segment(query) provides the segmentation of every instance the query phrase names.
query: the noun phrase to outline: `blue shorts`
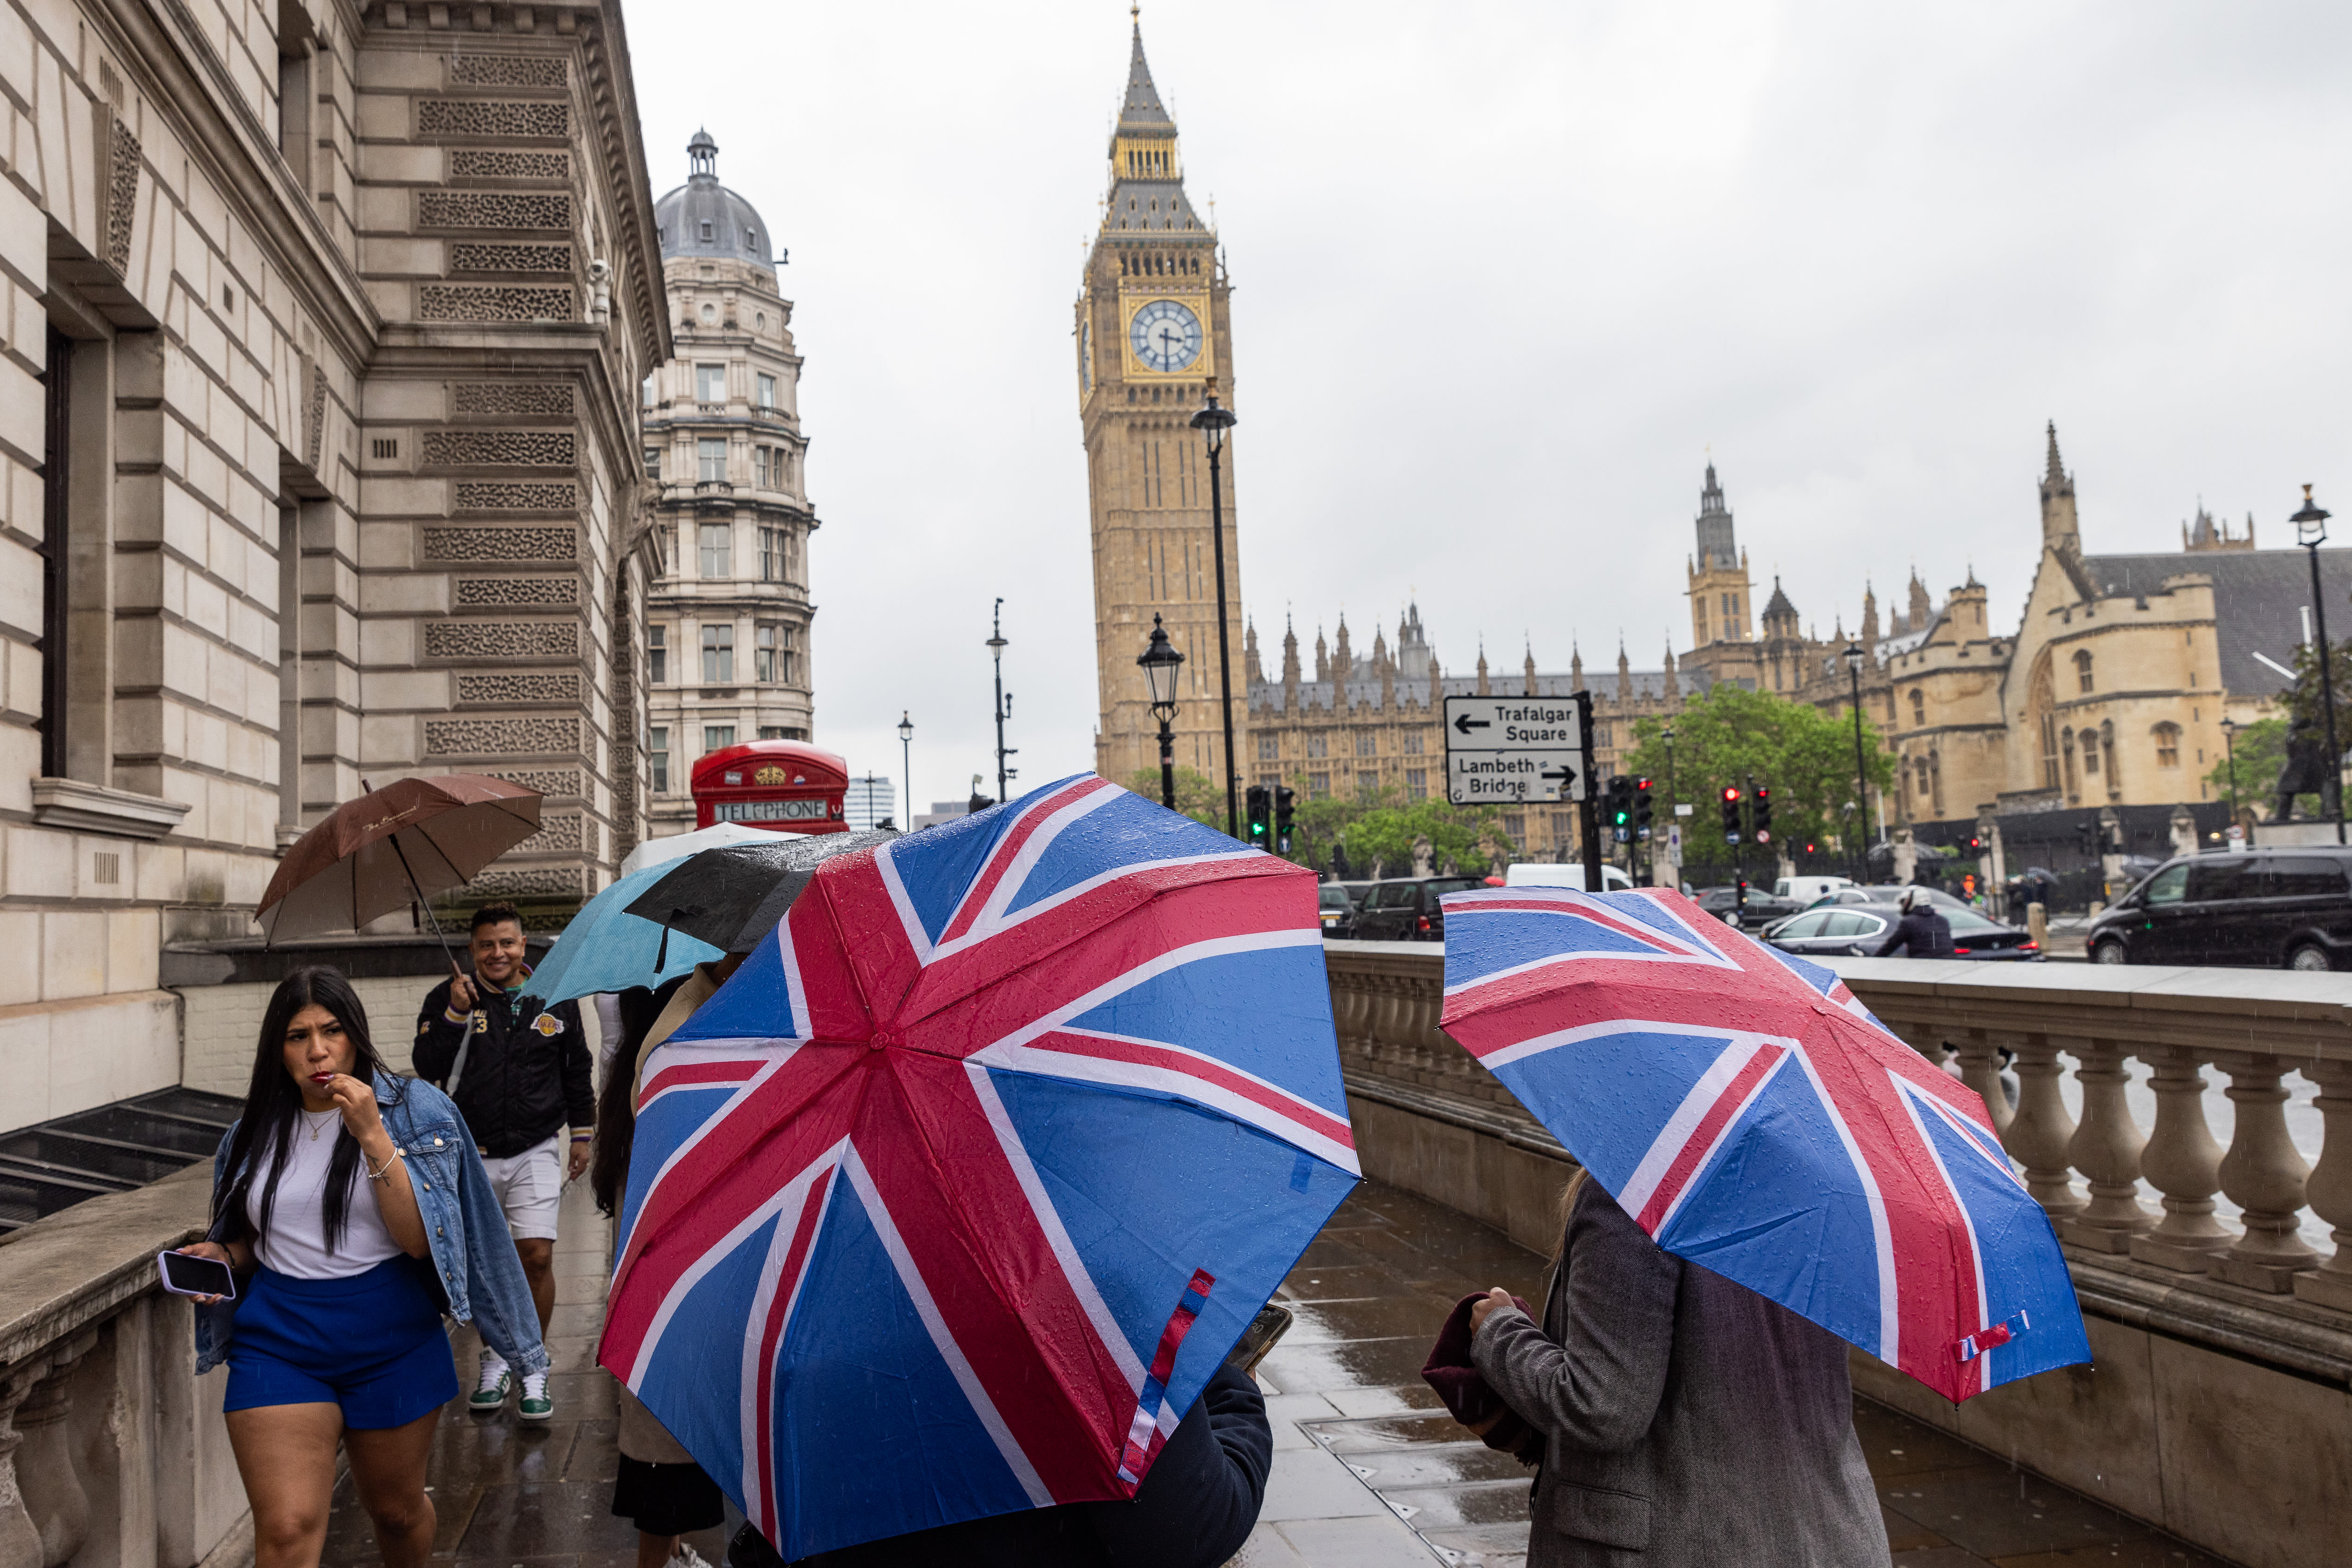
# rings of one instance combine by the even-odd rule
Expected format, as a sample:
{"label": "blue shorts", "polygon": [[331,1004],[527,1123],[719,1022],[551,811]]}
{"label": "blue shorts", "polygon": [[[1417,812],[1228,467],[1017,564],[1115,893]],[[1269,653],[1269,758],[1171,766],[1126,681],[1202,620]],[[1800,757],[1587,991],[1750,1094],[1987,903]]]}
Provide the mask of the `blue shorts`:
{"label": "blue shorts", "polygon": [[236,1308],[225,1412],[290,1404],[330,1403],[341,1405],[346,1428],[366,1430],[403,1426],[455,1398],[460,1390],[439,1304],[411,1259],[395,1257],[357,1276],[325,1280],[291,1278],[262,1267],[255,1271]]}

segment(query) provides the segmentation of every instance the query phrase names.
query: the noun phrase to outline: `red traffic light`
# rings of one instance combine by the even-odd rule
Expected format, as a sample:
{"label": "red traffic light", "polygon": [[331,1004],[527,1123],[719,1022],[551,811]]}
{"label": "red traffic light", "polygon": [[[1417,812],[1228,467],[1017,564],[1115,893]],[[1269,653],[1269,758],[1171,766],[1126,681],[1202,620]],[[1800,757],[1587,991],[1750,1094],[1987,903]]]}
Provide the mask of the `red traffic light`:
{"label": "red traffic light", "polygon": [[1725,786],[1720,796],[1725,804],[1735,804],[1741,798],[1741,791],[1736,786]]}
{"label": "red traffic light", "polygon": [[1637,792],[1649,792],[1653,786],[1653,781],[1647,777],[1635,779],[1634,785]]}

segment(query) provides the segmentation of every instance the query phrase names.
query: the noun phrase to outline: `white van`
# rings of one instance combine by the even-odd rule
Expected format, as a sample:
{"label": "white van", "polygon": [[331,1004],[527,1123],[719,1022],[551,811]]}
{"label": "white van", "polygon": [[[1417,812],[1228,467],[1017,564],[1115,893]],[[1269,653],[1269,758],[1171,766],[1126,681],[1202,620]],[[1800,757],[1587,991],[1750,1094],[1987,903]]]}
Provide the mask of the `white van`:
{"label": "white van", "polygon": [[1855,885],[1851,879],[1840,876],[1800,876],[1777,879],[1773,889],[1776,897],[1793,900],[1804,906],[1810,906],[1821,898]]}
{"label": "white van", "polygon": [[[1583,862],[1570,863],[1511,863],[1507,869],[1504,882],[1510,887],[1563,887],[1583,891],[1585,885]],[[1630,889],[1633,885],[1626,872],[1614,865],[1603,863],[1602,871],[1603,889],[1609,891]]]}

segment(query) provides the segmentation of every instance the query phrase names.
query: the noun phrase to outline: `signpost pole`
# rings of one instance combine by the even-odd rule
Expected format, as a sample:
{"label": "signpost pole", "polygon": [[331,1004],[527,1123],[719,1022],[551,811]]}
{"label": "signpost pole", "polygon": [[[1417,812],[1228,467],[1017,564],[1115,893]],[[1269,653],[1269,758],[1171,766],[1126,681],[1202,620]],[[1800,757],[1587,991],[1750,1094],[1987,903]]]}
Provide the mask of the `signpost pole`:
{"label": "signpost pole", "polygon": [[1602,871],[1597,802],[1591,783],[1594,759],[1592,710],[1590,690],[1580,690],[1571,695],[1578,707],[1580,745],[1585,762],[1587,785],[1580,806],[1586,891],[1595,893],[1605,891]]}

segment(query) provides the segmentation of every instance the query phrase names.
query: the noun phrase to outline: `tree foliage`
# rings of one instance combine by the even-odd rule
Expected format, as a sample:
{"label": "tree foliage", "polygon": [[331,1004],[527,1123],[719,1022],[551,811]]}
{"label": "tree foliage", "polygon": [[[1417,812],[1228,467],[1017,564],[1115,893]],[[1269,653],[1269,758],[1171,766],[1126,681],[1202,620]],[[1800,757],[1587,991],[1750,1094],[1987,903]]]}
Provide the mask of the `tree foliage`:
{"label": "tree foliage", "polygon": [[[1174,768],[1176,811],[1223,832],[1227,826],[1226,801],[1214,782],[1194,769],[1180,766]],[[1162,800],[1161,772],[1156,764],[1136,770],[1127,782],[1129,790],[1156,804]]]}
{"label": "tree foliage", "polygon": [[[2240,727],[2206,777],[2213,798],[2226,802],[2234,796],[2241,808],[2252,808],[2258,819],[2269,819],[2276,802],[2276,785],[2285,762],[2288,720],[2273,717]],[[2296,802],[2298,815],[2317,818],[2323,809],[2318,794],[2298,795]],[[2234,754],[2234,790],[2232,780],[2232,751]]]}
{"label": "tree foliage", "polygon": [[1328,874],[1341,869],[1351,879],[1370,878],[1376,866],[1385,878],[1411,875],[1413,840],[1424,835],[1431,840],[1433,865],[1441,870],[1450,857],[1464,872],[1499,871],[1514,854],[1496,807],[1457,807],[1442,798],[1408,801],[1393,786],[1368,795],[1310,798],[1304,774],[1290,781],[1297,794],[1289,858]]}
{"label": "tree foliage", "polygon": [[[1727,858],[1720,844],[1719,791],[1727,785],[1754,784],[1770,788],[1775,838],[1789,850],[1843,837],[1855,795],[1855,742],[1852,717],[1833,718],[1810,704],[1719,682],[1670,720],[1675,734],[1670,770],[1659,720],[1643,719],[1635,722],[1636,746],[1625,764],[1631,773],[1652,778],[1657,830],[1675,821],[1673,804],[1690,804],[1695,811],[1685,822],[1685,862],[1705,863]],[[1864,773],[1876,791],[1892,791],[1895,766],[1871,725],[1862,728]]]}

